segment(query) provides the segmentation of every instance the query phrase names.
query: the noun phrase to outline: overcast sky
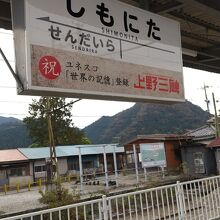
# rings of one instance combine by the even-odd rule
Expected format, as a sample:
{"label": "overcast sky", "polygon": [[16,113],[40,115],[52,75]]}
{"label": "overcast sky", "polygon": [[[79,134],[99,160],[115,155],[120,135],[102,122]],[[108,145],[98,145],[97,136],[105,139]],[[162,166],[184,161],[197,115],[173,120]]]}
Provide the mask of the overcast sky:
{"label": "overcast sky", "polygon": [[[210,109],[212,113],[214,111],[212,101],[212,92],[214,92],[216,100],[220,100],[220,74],[216,74],[212,73],[188,68],[183,69],[184,76],[185,98],[195,104],[200,106],[205,110],[207,110],[204,91],[202,88],[205,84],[210,87],[207,90],[209,101],[210,99]],[[26,96],[16,95],[16,84],[14,79],[0,55],[0,74],[1,78],[0,83],[0,116],[9,117],[15,117],[21,119],[28,115],[28,107],[34,97],[32,96]],[[73,121],[75,125],[80,128],[83,128],[88,125],[100,118],[102,116],[111,116],[117,113],[134,105],[134,103],[128,102],[103,101],[93,100],[82,100],[73,105]],[[0,28],[0,46],[6,55],[12,66],[14,67],[14,57],[13,40],[13,36],[11,31],[6,31]],[[217,109],[220,109],[220,103],[217,103]]]}

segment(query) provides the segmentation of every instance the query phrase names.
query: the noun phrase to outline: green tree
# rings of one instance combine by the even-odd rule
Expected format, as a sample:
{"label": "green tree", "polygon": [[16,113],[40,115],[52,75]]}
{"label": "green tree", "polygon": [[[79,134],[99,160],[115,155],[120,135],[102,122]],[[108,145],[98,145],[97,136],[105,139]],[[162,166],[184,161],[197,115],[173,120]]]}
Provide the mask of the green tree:
{"label": "green tree", "polygon": [[[42,97],[38,100],[34,99],[32,103],[29,106],[29,116],[23,120],[27,127],[29,134],[33,141],[31,147],[48,146],[48,139],[49,141],[48,132],[48,114],[50,114],[54,137],[54,141],[56,146],[61,145],[80,144],[84,144],[86,138],[81,130],[74,126],[72,121],[72,117],[71,110],[74,102],[66,102],[65,98],[59,98],[55,97],[51,98]],[[49,105],[48,104],[49,99]]]}

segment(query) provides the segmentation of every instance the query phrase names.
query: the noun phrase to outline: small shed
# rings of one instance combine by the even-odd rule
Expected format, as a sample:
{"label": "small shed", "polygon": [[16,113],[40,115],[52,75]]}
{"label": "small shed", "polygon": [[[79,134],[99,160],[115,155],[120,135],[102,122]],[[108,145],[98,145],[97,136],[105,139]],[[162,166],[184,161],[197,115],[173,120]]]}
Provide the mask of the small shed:
{"label": "small shed", "polygon": [[215,130],[213,126],[209,125],[206,125],[191,131],[185,134],[186,135],[193,138],[190,139],[185,143],[181,146],[181,152],[184,170],[185,173],[194,176],[207,176],[212,174],[216,174],[216,163],[214,151],[210,148],[206,147],[215,139]]}
{"label": "small shed", "polygon": [[0,153],[0,185],[7,184],[14,185],[18,182],[22,181],[23,182],[28,182],[30,178],[30,173],[29,162],[27,158],[20,152],[16,149],[12,149],[8,150],[1,150]]}

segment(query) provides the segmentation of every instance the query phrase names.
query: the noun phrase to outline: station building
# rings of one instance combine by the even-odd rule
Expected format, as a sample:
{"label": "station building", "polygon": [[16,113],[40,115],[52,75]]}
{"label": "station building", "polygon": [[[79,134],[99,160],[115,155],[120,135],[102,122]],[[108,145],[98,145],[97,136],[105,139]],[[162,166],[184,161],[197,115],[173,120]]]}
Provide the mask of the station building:
{"label": "station building", "polygon": [[[106,156],[107,167],[109,173],[113,172],[114,168],[114,158],[113,154],[115,153],[116,156],[117,168],[121,169],[124,163],[123,160],[124,151],[124,147],[120,146],[117,144],[100,144],[98,145],[83,145],[61,146],[56,146],[56,151],[58,167],[58,172],[60,176],[75,175],[75,176],[79,175],[79,155],[81,155],[82,161],[83,175],[102,175],[104,172],[104,153]],[[47,173],[46,163],[50,156],[50,147],[41,147],[39,148],[21,148],[10,150],[0,150],[0,185],[6,184],[11,185],[19,183],[26,184],[29,180],[31,183],[41,179],[46,179]]]}

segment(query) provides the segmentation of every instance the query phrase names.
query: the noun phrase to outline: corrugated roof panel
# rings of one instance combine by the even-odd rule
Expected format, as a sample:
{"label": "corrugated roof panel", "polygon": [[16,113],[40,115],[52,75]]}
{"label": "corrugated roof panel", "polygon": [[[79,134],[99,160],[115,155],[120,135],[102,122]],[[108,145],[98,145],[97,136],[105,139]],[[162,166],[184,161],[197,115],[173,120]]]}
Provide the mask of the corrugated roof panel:
{"label": "corrugated roof panel", "polygon": [[[46,158],[50,157],[50,151],[49,147],[42,147],[38,148],[19,148],[18,150],[23,154],[29,159],[37,159]],[[62,157],[66,156],[64,152],[60,149],[56,149],[56,153],[57,157]]]}
{"label": "corrugated roof panel", "polygon": [[99,144],[97,145],[81,145],[63,146],[58,146],[57,149],[61,149],[64,153],[65,151],[66,156],[74,155],[78,155],[79,151],[79,147],[81,150],[81,154],[84,155],[98,154],[102,154],[104,151],[104,146],[105,148],[106,153],[113,153],[114,151],[114,146],[117,153],[121,153],[124,152],[124,147],[118,147],[118,145],[116,144]]}
{"label": "corrugated roof panel", "polygon": [[[74,156],[79,154],[79,147],[81,150],[81,154],[83,155],[102,154],[103,154],[104,150],[104,146],[105,148],[106,153],[113,153],[114,151],[114,146],[115,148],[115,152],[118,153],[123,153],[124,151],[124,147],[118,147],[118,145],[116,144],[104,144],[102,145],[81,145],[61,146],[57,146],[56,149],[56,153],[57,157],[61,157]],[[46,158],[50,157],[50,151],[49,147],[43,147],[39,148],[19,148],[19,151],[23,154],[29,159],[37,159]]]}
{"label": "corrugated roof panel", "polygon": [[15,162],[24,161],[28,161],[27,157],[26,157],[20,152],[16,149],[12,149],[8,150],[1,150],[0,153],[0,163],[7,162]]}

